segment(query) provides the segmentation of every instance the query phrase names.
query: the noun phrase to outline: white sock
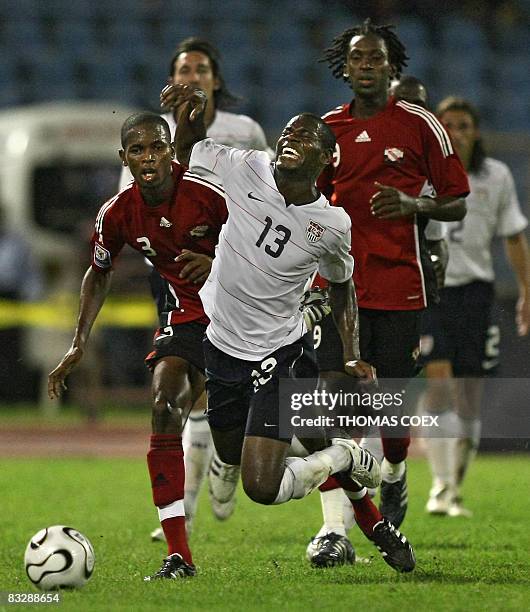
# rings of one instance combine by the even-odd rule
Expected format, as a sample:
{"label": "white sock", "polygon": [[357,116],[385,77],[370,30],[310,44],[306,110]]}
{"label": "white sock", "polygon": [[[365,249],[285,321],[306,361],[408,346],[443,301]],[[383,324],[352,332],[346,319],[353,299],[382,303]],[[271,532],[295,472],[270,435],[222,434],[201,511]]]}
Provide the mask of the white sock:
{"label": "white sock", "polygon": [[462,483],[469,466],[476,454],[480,443],[481,419],[463,419],[457,416],[460,435],[456,442],[456,464],[455,468],[456,474],[456,484],[458,488]]}
{"label": "white sock", "polygon": [[[437,413],[439,428],[425,428],[424,432],[426,436],[424,439],[427,457],[429,461],[433,479],[437,487],[444,486],[454,488],[455,484],[456,454],[456,448],[458,432],[458,422],[457,417],[453,410],[449,409],[442,413]],[[424,414],[432,414],[427,412]]]}
{"label": "white sock", "polygon": [[381,464],[381,468],[382,480],[388,483],[394,483],[399,481],[403,475],[405,471],[405,460],[398,463],[390,463],[385,457]]}
{"label": "white sock", "polygon": [[345,536],[346,532],[344,521],[344,503],[345,497],[343,489],[339,488],[326,491],[320,492],[321,505],[324,523],[317,537],[332,532]]}
{"label": "white sock", "polygon": [[354,512],[353,507],[351,502],[346,495],[344,495],[343,506],[343,515],[344,525],[347,532],[351,530],[356,523],[355,515]]}
{"label": "white sock", "polygon": [[189,521],[193,518],[196,512],[198,494],[202,483],[207,473],[213,453],[213,443],[210,430],[206,416],[201,414],[196,416],[191,414],[184,428],[182,439],[183,444],[185,471],[185,491],[184,502],[187,516]]}
{"label": "white sock", "polygon": [[291,499],[301,499],[307,495],[326,480],[330,474],[347,469],[351,464],[351,455],[348,449],[339,445],[333,445],[323,450],[318,451],[304,458],[288,457],[277,497],[273,504],[284,503]]}

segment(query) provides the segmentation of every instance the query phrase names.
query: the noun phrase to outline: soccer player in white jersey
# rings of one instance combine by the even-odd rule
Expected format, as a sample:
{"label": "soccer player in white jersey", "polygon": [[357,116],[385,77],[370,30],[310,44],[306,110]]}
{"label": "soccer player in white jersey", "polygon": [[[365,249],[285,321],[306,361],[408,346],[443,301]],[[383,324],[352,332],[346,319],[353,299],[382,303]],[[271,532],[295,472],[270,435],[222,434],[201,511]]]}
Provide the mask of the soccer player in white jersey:
{"label": "soccer player in white jersey", "polygon": [[422,341],[422,354],[427,361],[426,370],[428,385],[422,401],[424,411],[439,414],[439,421],[448,438],[429,438],[425,440],[434,481],[426,508],[428,513],[452,516],[471,516],[471,512],[463,506],[460,492],[464,476],[480,442],[480,409],[483,387],[483,377],[495,364],[498,351],[489,355],[485,353],[494,294],[491,243],[495,235],[503,237],[507,256],[518,280],[519,294],[516,316],[518,335],[527,335],[530,321],[530,290],[529,286],[530,264],[527,241],[524,232],[528,221],[521,212],[511,172],[503,162],[486,156],[480,137],[478,112],[468,101],[450,96],[439,104],[437,114],[449,133],[469,176],[470,194],[467,198],[468,213],[464,221],[448,223],[449,262],[440,303],[427,311],[426,327]]}
{"label": "soccer player in white jersey", "polygon": [[[204,118],[208,136],[218,143],[242,149],[270,150],[267,145],[265,134],[259,124],[248,116],[227,111],[239,102],[238,98],[229,91],[223,76],[219,51],[208,41],[194,36],[181,41],[174,52],[169,65],[168,84],[180,83],[198,86],[206,92],[209,99]],[[225,473],[213,455],[214,451],[212,438],[205,414],[206,399],[204,394],[199,399],[190,414],[183,431],[183,444],[186,470],[185,501],[187,527],[190,532],[196,509],[199,490],[210,466],[210,476],[237,481],[240,473],[237,469]],[[214,487],[210,486],[210,498],[214,515],[221,520],[227,519],[233,512],[235,504],[235,496],[221,500],[215,498]],[[159,301],[165,295],[158,272],[153,269],[150,279],[152,291],[160,310],[164,306]],[[173,138],[175,133],[175,111],[171,100],[167,98],[164,116],[169,125]],[[133,180],[129,168],[123,167],[120,179],[120,190]],[[163,531],[159,527],[150,534],[154,541],[165,539]],[[193,264],[196,254],[188,251],[189,263]]]}
{"label": "soccer player in white jersey", "polygon": [[[332,445],[302,458],[287,458],[293,431],[280,430],[279,379],[318,376],[313,346],[299,306],[305,283],[317,271],[330,282],[330,300],[344,350],[344,371],[351,375],[373,380],[374,369],[359,357],[356,300],[351,274],[353,266],[350,250],[350,222],[342,207],[332,207],[316,187],[316,178],[334,154],[335,138],[321,118],[304,112],[287,123],[277,143],[274,164],[265,153],[223,147],[206,138],[201,115],[206,104],[204,92],[191,87],[172,85],[162,92],[161,100],[178,90],[181,102],[176,137],[179,158],[193,172],[223,186],[230,215],[221,233],[211,272],[200,294],[210,322],[204,342],[207,377],[208,417],[219,459],[227,466],[241,465],[242,482],[248,497],[261,504],[278,504],[307,495],[333,472],[349,497],[365,496],[366,486],[380,482],[379,468],[369,452],[362,451],[352,439],[333,439]],[[369,534],[388,564],[400,571],[411,571],[416,563],[410,543],[380,513]]]}

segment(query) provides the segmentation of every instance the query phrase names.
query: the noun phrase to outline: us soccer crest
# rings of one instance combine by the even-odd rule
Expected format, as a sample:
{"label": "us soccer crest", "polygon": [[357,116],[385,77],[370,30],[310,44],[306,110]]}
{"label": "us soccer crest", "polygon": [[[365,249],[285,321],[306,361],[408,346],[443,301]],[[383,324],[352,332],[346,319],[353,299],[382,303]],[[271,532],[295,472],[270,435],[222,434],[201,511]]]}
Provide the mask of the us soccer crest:
{"label": "us soccer crest", "polygon": [[318,242],[321,238],[324,232],[325,232],[325,228],[318,223],[312,220],[310,220],[306,228],[306,237],[310,243],[314,243]]}

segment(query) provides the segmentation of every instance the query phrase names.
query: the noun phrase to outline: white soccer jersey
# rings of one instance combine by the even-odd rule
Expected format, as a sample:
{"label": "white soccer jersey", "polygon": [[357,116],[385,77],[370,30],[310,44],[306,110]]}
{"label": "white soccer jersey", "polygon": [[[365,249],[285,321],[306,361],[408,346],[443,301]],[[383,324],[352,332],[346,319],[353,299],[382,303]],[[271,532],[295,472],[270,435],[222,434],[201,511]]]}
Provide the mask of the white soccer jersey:
{"label": "white soccer jersey", "polygon": [[207,331],[209,340],[223,352],[240,359],[258,361],[282,346],[295,342],[307,331],[299,306],[307,279],[316,271],[332,282],[346,282],[353,274],[353,260],[350,254],[351,221],[343,208],[331,206],[323,195],[310,204],[288,206],[276,187],[272,165],[267,153],[258,151],[244,151],[217,145],[209,138],[193,146],[190,164],[191,173],[222,185],[225,190],[229,217],[221,232],[211,272],[199,295],[210,321]]}
{"label": "white soccer jersey", "polygon": [[447,238],[447,224],[443,222],[431,219],[427,223],[424,233],[425,233],[425,238],[430,241],[438,241]]}
{"label": "white soccer jersey", "polygon": [[524,230],[528,223],[520,208],[512,175],[508,167],[503,162],[487,157],[482,170],[479,174],[472,173],[468,175],[470,186],[470,194],[466,199],[467,213],[463,221],[447,223],[448,233],[449,259],[445,282],[446,286],[458,286],[478,280],[490,282],[494,281],[494,273],[491,252],[491,242],[495,235],[506,237],[516,234]]}
{"label": "white soccer jersey", "polygon": [[[266,151],[272,156],[272,150],[268,147],[265,135],[262,128],[256,121],[245,115],[228,112],[220,110],[216,110],[214,120],[207,130],[207,136],[212,139],[217,143],[241,149],[252,149]],[[133,178],[128,167],[123,167],[120,179],[119,189],[120,191],[133,181]],[[172,139],[174,138],[176,127],[175,119],[172,112],[161,115],[169,124]]]}

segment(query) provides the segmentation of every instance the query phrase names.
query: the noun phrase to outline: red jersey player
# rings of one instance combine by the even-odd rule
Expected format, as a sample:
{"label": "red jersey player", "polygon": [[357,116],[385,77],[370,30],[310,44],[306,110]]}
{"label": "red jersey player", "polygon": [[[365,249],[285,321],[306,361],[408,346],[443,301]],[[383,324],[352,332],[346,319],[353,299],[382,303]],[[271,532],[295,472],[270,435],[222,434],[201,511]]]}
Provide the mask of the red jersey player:
{"label": "red jersey player", "polygon": [[[428,296],[436,293],[436,279],[426,248],[423,230],[429,218],[445,221],[461,219],[466,214],[463,199],[469,190],[466,174],[446,131],[434,116],[422,107],[392,98],[388,93],[391,80],[399,77],[407,59],[404,46],[389,26],[375,26],[368,20],[360,26],[350,28],[337,37],[324,56],[335,76],[349,83],[355,95],[354,100],[327,113],[323,118],[336,134],[337,144],[334,161],[319,178],[319,187],[332,201],[346,210],[352,219],[352,254],[355,260],[354,280],[358,296],[361,357],[376,367],[378,378],[384,385],[384,379],[408,379],[416,374],[416,360],[419,354],[420,313],[427,306]],[[381,431],[384,455],[380,511],[397,527],[403,522],[407,505],[405,460],[410,439],[408,428]],[[341,495],[333,492],[334,482],[322,486],[325,524],[311,545],[308,555],[314,565],[330,564],[328,560],[345,557],[334,553],[341,548],[337,538],[318,540],[336,529],[329,528],[342,522],[341,517],[334,517],[334,506],[341,513],[341,504],[330,502],[331,512],[326,512],[325,496]],[[322,321],[321,342],[317,352],[321,373],[341,371],[342,356],[337,354],[336,332],[331,317]],[[347,541],[344,533],[339,533],[344,545]]]}
{"label": "red jersey player", "polygon": [[147,459],[154,500],[168,544],[168,555],[159,571],[148,579],[193,576],[196,572],[187,542],[184,511],[184,468],[181,435],[183,415],[204,390],[202,341],[207,322],[198,294],[200,283],[208,275],[221,227],[228,216],[223,191],[202,178],[185,171],[184,167],[172,161],[174,155],[169,126],[158,114],[144,112],[130,116],[122,126],[120,158],[130,169],[135,182],[104,204],[98,214],[92,239],[93,261],[86,273],[81,286],[79,318],[72,345],[57,367],[49,374],[48,391],[51,399],[61,396],[66,377],[81,359],[93,324],[110,288],[113,265],[122,247],[127,244],[149,259],[164,279],[166,306],[160,316],[160,327],[154,339],[154,349],[146,361],[153,372],[152,391],[152,437]]}

